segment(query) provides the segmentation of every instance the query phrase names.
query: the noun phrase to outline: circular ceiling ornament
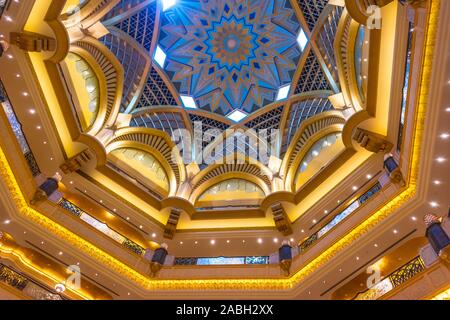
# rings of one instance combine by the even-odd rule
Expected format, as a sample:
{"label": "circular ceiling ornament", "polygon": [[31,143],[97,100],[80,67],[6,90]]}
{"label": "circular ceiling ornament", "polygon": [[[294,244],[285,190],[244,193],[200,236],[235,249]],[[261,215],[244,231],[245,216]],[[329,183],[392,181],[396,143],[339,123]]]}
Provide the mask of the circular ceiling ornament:
{"label": "circular ceiling ornament", "polygon": [[229,1],[215,0],[207,1],[201,0],[195,1],[179,0],[177,4],[161,14],[159,45],[167,55],[165,72],[180,95],[190,96],[194,98],[197,106],[202,109],[223,115],[227,115],[237,109],[249,114],[276,100],[278,89],[291,82],[301,54],[297,41],[300,25],[289,0],[277,0],[247,1],[241,0]]}

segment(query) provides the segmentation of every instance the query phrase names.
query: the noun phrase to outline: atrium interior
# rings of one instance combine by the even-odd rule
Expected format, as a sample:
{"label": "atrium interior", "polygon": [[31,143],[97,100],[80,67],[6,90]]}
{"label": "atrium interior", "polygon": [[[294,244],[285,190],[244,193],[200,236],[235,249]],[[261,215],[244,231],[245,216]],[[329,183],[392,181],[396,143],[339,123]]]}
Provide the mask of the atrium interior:
{"label": "atrium interior", "polygon": [[450,300],[450,0],[0,0],[0,300],[142,300],[165,299],[410,300]]}

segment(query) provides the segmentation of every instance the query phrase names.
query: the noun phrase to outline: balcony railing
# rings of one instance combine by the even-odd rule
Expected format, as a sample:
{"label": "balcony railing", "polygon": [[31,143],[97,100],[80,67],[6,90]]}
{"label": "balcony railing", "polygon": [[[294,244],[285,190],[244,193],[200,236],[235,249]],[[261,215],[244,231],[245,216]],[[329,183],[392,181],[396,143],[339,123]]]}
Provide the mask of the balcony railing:
{"label": "balcony railing", "polygon": [[391,291],[395,288],[400,286],[418,274],[425,270],[424,262],[420,256],[418,256],[393,272],[388,276],[370,288],[363,292],[358,293],[353,300],[375,300],[380,298],[384,295]]}
{"label": "balcony railing", "polygon": [[12,130],[18,142],[33,176],[37,176],[41,173],[38,165],[30,148],[24,133],[22,130],[22,126],[18,120],[9,99],[3,84],[0,80],[0,103],[2,106],[8,120],[10,124]]}
{"label": "balcony railing", "polygon": [[88,224],[107,236],[120,244],[130,251],[136,254],[141,256],[145,254],[145,248],[144,248],[121,234],[112,229],[104,223],[100,221],[93,217],[68,200],[63,198],[58,202],[59,206],[65,209]]}
{"label": "balcony railing", "polygon": [[330,222],[309,237],[299,245],[300,252],[304,252],[314,244],[322,237],[342,221],[349,216],[356,210],[364,203],[369,199],[378,193],[382,189],[381,184],[378,182],[373,186],[366,192],[342,211],[336,215],[334,217]]}
{"label": "balcony railing", "polygon": [[24,275],[17,272],[11,268],[7,266],[0,263],[0,282],[4,284],[14,288],[18,290],[27,296],[36,300],[64,300],[59,294],[54,293],[50,290],[28,277]]}
{"label": "balcony railing", "polygon": [[211,265],[264,265],[269,264],[269,256],[248,256],[246,257],[187,257],[175,258],[174,265],[185,265],[183,266],[192,265],[202,266]]}

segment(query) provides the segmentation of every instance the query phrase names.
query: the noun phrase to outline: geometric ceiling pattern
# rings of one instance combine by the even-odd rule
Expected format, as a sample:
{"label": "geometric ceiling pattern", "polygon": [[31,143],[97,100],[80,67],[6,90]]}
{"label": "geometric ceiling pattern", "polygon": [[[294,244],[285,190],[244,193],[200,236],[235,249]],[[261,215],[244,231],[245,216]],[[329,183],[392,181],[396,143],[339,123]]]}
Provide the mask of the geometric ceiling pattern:
{"label": "geometric ceiling pattern", "polygon": [[302,53],[297,41],[300,25],[289,0],[235,1],[181,1],[161,14],[161,22],[159,38],[159,45],[167,55],[165,70],[168,76],[180,94],[193,97],[199,108],[226,116],[235,109],[239,109],[249,114],[276,100],[278,89],[291,82]]}
{"label": "geometric ceiling pattern", "polygon": [[[161,3],[155,0],[121,0],[102,20],[111,33],[99,39],[116,55],[124,68],[125,78],[121,112],[137,112],[147,107],[174,106],[180,107],[181,96],[192,97],[197,108],[225,117],[237,109],[249,115],[277,100],[280,87],[293,85],[287,96],[321,90],[338,92],[339,81],[336,68],[333,45],[338,23],[343,11],[343,7],[331,6],[319,25],[318,20],[329,2],[324,0],[304,1],[280,0],[246,1],[242,0],[224,1],[177,0],[173,6],[164,9]],[[251,120],[245,127],[277,129],[283,108],[275,110],[270,107],[268,115],[262,115]],[[162,65],[156,62],[154,55],[158,45],[166,56]],[[302,30],[306,31],[307,45],[301,49],[297,39]],[[149,70],[145,65],[142,54],[152,62]],[[304,17],[297,17],[294,7],[298,5]],[[310,33],[314,30],[317,35],[309,40]],[[308,42],[316,42],[314,47]]]}

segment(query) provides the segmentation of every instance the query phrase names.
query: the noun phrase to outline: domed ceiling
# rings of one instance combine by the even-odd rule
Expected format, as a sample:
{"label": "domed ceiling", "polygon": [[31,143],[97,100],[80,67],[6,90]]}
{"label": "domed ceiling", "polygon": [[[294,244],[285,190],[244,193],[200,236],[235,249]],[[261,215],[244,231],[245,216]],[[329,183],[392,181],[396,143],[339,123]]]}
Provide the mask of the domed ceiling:
{"label": "domed ceiling", "polygon": [[301,54],[297,41],[300,25],[288,0],[270,1],[228,1],[215,0],[211,1],[180,1],[162,14],[159,38],[159,45],[167,55],[165,70],[180,95],[193,96],[199,108],[225,115],[237,109],[250,113],[276,100],[279,88],[291,82]]}
{"label": "domed ceiling", "polygon": [[[297,94],[319,90],[339,93],[333,50],[333,42],[339,19],[342,13],[342,7],[327,5],[329,1],[323,0],[306,1],[270,0],[247,1],[195,0],[158,1],[152,0],[123,0],[103,18],[103,23],[111,33],[100,39],[116,56],[123,66],[125,73],[125,83],[121,111],[128,113],[155,106],[175,106],[205,111],[238,122],[269,105]],[[326,16],[326,20],[318,24],[320,16]]]}

